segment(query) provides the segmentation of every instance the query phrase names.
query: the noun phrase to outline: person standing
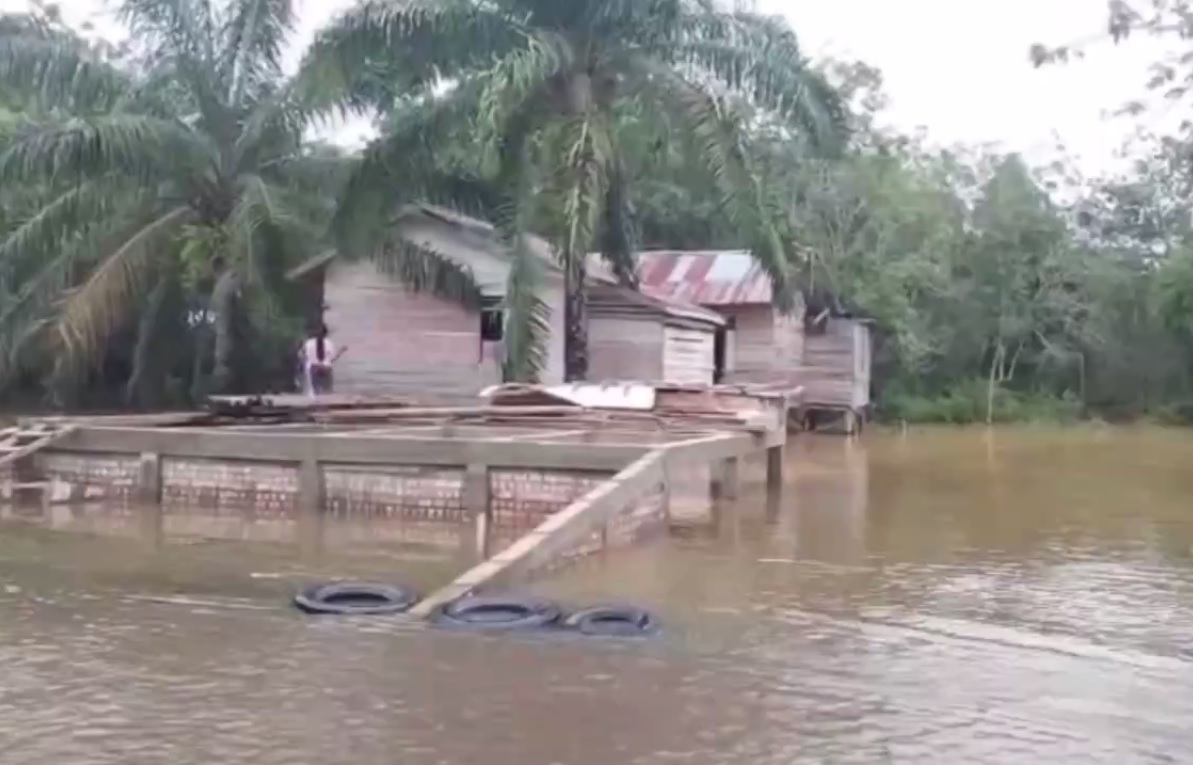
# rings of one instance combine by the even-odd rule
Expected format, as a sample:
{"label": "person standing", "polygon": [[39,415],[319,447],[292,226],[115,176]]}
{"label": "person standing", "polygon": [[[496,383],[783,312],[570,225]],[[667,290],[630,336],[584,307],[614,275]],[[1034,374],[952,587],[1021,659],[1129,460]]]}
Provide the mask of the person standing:
{"label": "person standing", "polygon": [[314,397],[320,394],[332,392],[334,382],[333,365],[344,350],[337,350],[334,342],[330,339],[328,328],[321,323],[315,332],[304,341],[301,353],[304,375],[304,385],[309,396]]}

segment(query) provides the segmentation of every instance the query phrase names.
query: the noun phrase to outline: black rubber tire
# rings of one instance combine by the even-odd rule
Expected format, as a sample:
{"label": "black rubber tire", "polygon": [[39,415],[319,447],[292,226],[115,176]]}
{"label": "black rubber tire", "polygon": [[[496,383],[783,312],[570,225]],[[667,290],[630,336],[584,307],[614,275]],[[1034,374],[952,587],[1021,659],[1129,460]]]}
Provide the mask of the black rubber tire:
{"label": "black rubber tire", "polygon": [[497,596],[487,597],[469,596],[446,604],[433,615],[432,622],[436,626],[456,629],[476,631],[520,631],[550,628],[557,625],[563,611],[555,602],[541,598],[510,596]]}
{"label": "black rubber tire", "polygon": [[640,637],[655,634],[659,628],[658,620],[648,611],[637,607],[612,605],[591,607],[574,612],[563,622],[564,628],[587,635],[617,637]]}
{"label": "black rubber tire", "polygon": [[297,608],[309,614],[356,615],[386,615],[407,612],[419,599],[418,593],[402,587],[371,583],[355,582],[333,582],[307,587],[294,597],[294,603]]}

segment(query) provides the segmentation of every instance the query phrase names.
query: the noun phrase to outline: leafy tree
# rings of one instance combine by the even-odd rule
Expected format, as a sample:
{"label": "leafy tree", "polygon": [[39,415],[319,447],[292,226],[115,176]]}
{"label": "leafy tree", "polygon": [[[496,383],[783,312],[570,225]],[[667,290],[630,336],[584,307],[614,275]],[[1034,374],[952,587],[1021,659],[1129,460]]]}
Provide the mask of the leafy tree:
{"label": "leafy tree", "polygon": [[[129,380],[128,397],[148,404],[160,400],[166,380],[177,373],[191,379],[198,392],[210,383],[225,389],[254,387],[268,374],[289,376],[278,353],[295,311],[286,302],[282,284],[287,265],[307,255],[320,239],[320,222],[340,158],[309,152],[301,139],[307,120],[296,81],[283,78],[280,55],[295,18],[290,0],[124,0],[119,10],[136,44],[116,56],[55,29],[33,24],[0,39],[0,80],[13,91],[36,99],[47,110],[19,129],[0,158],[0,186],[33,185],[42,191],[34,210],[0,240],[0,287],[10,292],[0,311],[0,374],[11,384],[25,369],[46,370],[59,393],[81,390],[89,379],[117,363]],[[233,327],[258,335],[253,353],[237,342]]]}
{"label": "leafy tree", "polygon": [[[565,278],[566,375],[571,379],[583,377],[587,368],[585,283],[587,253],[595,248],[623,279],[632,283],[635,242],[627,150],[629,113],[646,106],[666,114],[664,143],[687,143],[705,169],[734,228],[771,276],[780,308],[793,305],[784,222],[771,203],[746,148],[746,106],[774,115],[818,152],[835,148],[844,119],[836,94],[804,58],[790,29],[782,21],[748,13],[719,11],[710,0],[390,0],[368,0],[346,14],[320,36],[306,66],[312,81],[341,90],[340,106],[350,109],[379,108],[388,114],[382,137],[369,148],[349,182],[337,228],[340,245],[349,254],[376,246],[396,203],[430,198],[468,208],[483,201],[474,182],[450,186],[422,181],[432,175],[426,157],[463,125],[471,132],[477,175],[498,198],[487,210],[515,256],[507,296],[508,375],[516,379],[533,378],[541,367],[544,314],[535,283],[538,266],[525,248],[525,232],[538,225],[554,240]],[[420,274],[433,267],[466,278],[425,252]]]}

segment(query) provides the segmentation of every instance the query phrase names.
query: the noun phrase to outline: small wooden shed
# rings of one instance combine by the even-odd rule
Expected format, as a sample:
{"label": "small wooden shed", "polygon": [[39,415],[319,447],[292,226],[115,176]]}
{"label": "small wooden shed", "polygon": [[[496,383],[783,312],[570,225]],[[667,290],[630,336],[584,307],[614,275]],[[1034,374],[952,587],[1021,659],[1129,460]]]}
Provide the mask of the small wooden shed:
{"label": "small wooden shed", "polygon": [[[469,270],[481,288],[483,303],[479,310],[423,293],[414,293],[369,262],[341,262],[332,252],[291,270],[290,277],[306,284],[312,299],[312,319],[321,314],[339,345],[348,349],[336,366],[336,391],[350,394],[400,396],[429,400],[472,400],[486,387],[502,382],[504,321],[501,307],[511,261],[490,224],[438,208],[421,206],[405,213],[401,231],[410,242],[441,254]],[[712,382],[714,337],[726,319],[710,311],[639,293],[619,285],[606,272],[593,273],[589,288],[590,378],[680,382]],[[563,275],[554,262],[548,242],[532,237],[531,250],[544,261],[543,299],[551,312],[546,364],[541,382],[554,385],[563,382]]]}
{"label": "small wooden shed", "polygon": [[842,429],[848,433],[856,432],[864,421],[870,405],[872,351],[871,321],[856,316],[820,311],[814,314],[810,311],[805,320],[805,350],[799,380],[804,389],[801,407],[806,415],[805,424],[813,428],[834,418],[839,419]]}
{"label": "small wooden shed", "polygon": [[658,297],[697,304],[722,314],[728,322],[718,342],[717,365],[724,373],[717,381],[760,384],[777,390],[800,391],[798,406],[805,424],[827,423],[832,418],[840,419],[847,433],[857,430],[870,404],[871,348],[870,322],[846,312],[834,296],[814,295],[811,306],[800,296],[793,312],[785,316],[773,307],[773,289],[768,277],[748,251],[648,251],[639,254],[638,265],[643,291]]}
{"label": "small wooden shed", "polygon": [[770,280],[750,253],[745,251],[646,251],[638,255],[638,267],[643,292],[659,298],[694,304],[715,311],[727,320],[716,347],[718,382],[763,384],[777,389],[794,388],[803,356],[803,300],[797,296],[797,306],[791,314],[785,315],[774,308]]}
{"label": "small wooden shed", "polygon": [[728,323],[722,316],[699,307],[663,300],[618,286],[598,282],[589,287],[589,377],[593,380],[637,380],[651,382],[713,384],[718,375],[716,338]]}

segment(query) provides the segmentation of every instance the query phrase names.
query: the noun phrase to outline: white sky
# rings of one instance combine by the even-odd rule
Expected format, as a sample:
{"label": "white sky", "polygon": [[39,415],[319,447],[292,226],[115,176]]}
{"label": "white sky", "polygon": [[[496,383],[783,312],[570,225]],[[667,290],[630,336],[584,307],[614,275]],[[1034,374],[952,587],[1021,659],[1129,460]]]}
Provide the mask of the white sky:
{"label": "white sky", "polygon": [[[1105,26],[1106,0],[782,0],[757,0],[760,10],[787,15],[809,53],[862,59],[882,69],[891,100],[890,123],[906,129],[925,126],[931,139],[943,143],[995,143],[1042,161],[1052,158],[1059,140],[1090,174],[1118,166],[1113,154],[1130,132],[1140,126],[1168,129],[1192,110],[1189,105],[1161,107],[1139,119],[1111,118],[1107,113],[1144,93],[1148,64],[1163,55],[1160,42],[1142,38],[1116,47],[1105,41],[1094,46],[1084,61],[1037,70],[1031,66],[1026,54],[1032,42],[1061,43],[1098,36]],[[353,0],[298,0],[301,22],[294,59],[319,27]],[[105,17],[105,0],[58,0],[69,22],[92,19],[102,31],[119,34]],[[365,128],[357,125],[335,129],[337,141],[356,143]],[[0,11],[24,10],[26,0],[0,0]]]}

